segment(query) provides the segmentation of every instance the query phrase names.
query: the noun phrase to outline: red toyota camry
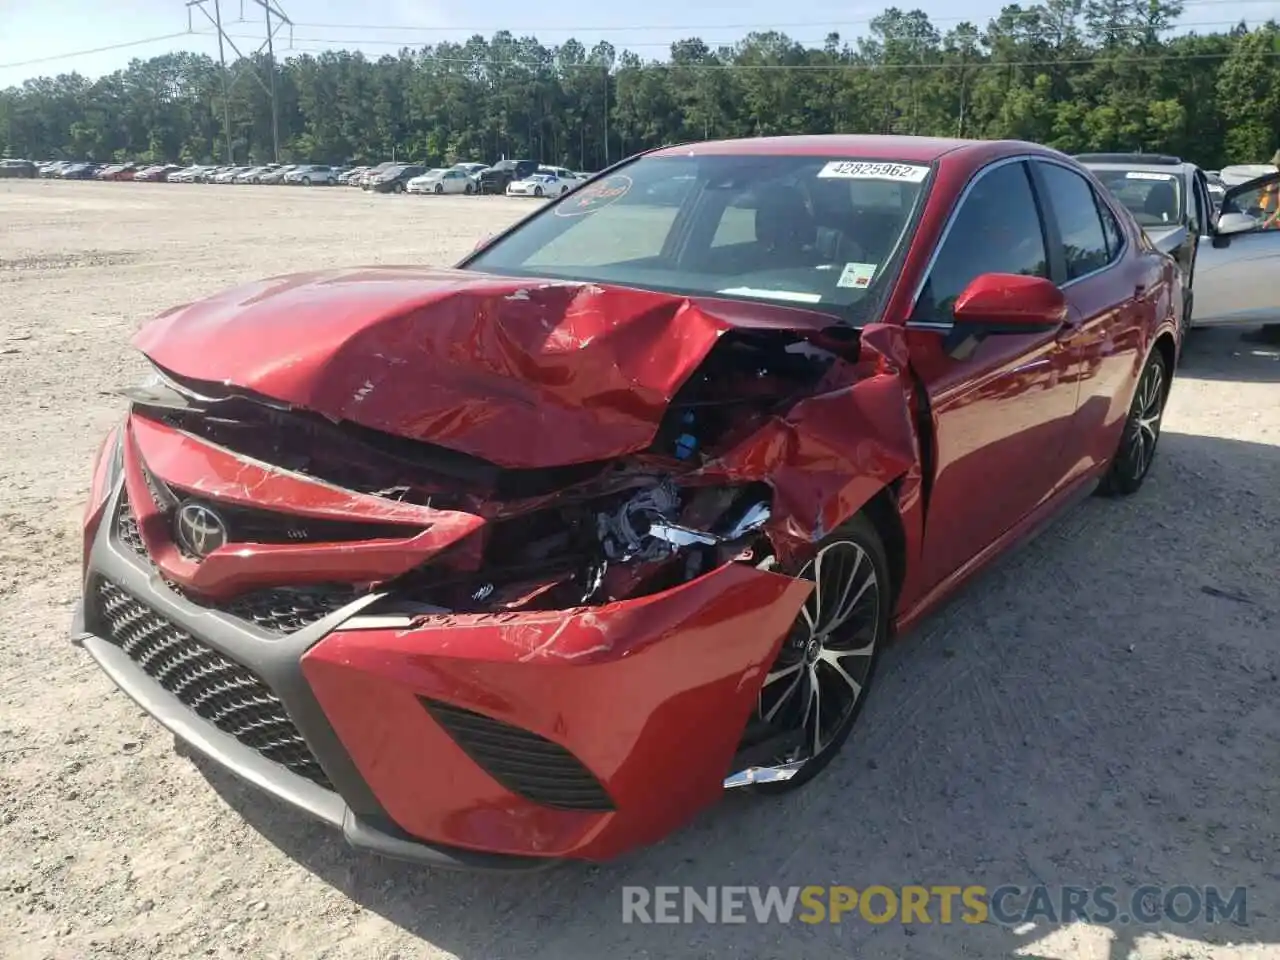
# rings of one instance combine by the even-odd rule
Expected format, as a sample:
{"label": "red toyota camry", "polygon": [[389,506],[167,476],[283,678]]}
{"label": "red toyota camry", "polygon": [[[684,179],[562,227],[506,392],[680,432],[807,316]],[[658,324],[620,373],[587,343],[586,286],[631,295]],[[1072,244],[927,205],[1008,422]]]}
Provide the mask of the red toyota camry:
{"label": "red toyota camry", "polygon": [[115,682],[178,736],[254,785],[340,828],[353,846],[423,863],[506,869],[612,856],[670,833],[733,787],[786,791],[810,781],[840,751],[864,704],[881,648],[977,571],[1080,494],[1137,491],[1150,467],[1179,347],[1181,296],[1176,268],[1081,165],[1031,143],[822,135],[669,146],[626,161],[487,242],[456,268],[375,267],[273,278],[165,312],[136,337],[155,374],[128,394],[129,412],[99,453],[84,525],[84,597],[75,636]]}

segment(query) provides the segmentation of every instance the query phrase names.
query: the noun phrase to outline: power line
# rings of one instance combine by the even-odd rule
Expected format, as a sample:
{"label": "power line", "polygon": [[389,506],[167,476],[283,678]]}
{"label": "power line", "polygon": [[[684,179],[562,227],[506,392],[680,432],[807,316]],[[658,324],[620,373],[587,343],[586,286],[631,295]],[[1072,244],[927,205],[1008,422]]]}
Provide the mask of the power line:
{"label": "power line", "polygon": [[23,61],[4,64],[0,64],[0,69],[7,69],[34,65],[135,47],[183,37],[189,34],[185,31],[180,33],[176,33],[114,44],[101,47]]}
{"label": "power line", "polygon": [[[691,63],[646,62],[639,65],[643,69],[730,71],[863,71],[985,69],[1086,65],[1115,62],[1113,57],[1095,57],[1049,60],[1032,60],[925,62],[792,64]],[[446,57],[422,55],[422,62],[454,63],[476,66],[494,66],[521,67],[532,70],[547,69],[558,70],[582,68],[599,71],[603,65],[599,63],[561,64],[546,62],[532,62],[512,59],[498,60],[482,58]],[[1126,62],[1144,64],[1165,62],[1219,60],[1228,59],[1233,54],[1225,53],[1142,55]],[[1266,57],[1280,57],[1280,51],[1262,51],[1255,55]],[[331,47],[316,47],[302,52],[333,52]]]}
{"label": "power line", "polygon": [[[648,25],[549,27],[544,25],[538,26],[496,28],[492,25],[477,27],[411,25],[407,24],[351,24],[296,22],[295,26],[303,28],[394,32],[392,31],[464,34],[485,34],[502,28],[511,34],[524,33],[628,33],[652,31],[674,31],[688,37],[687,31],[712,29],[729,30],[782,30],[803,27],[823,28],[845,26],[863,26],[871,24],[875,18],[842,20],[814,20],[785,23],[771,22],[699,24],[656,24]],[[1184,0],[1182,7],[1189,7],[1258,4],[1274,5],[1275,0]],[[979,18],[959,16],[935,17],[931,16],[927,18],[931,24],[972,22]],[[1242,17],[1225,22],[1235,24]],[[998,18],[988,17],[992,22]]]}
{"label": "power line", "polygon": [[[0,64],[0,69],[10,69],[76,58],[188,37],[216,37],[216,33],[189,30],[180,32],[23,61]],[[297,43],[414,46],[412,41],[362,38],[296,37],[292,38],[291,47],[307,52],[322,52],[323,48],[296,48]],[[867,21],[816,22],[781,24],[719,24],[716,29],[743,29],[768,26],[773,30],[807,26],[828,28],[871,23]],[[836,69],[851,65],[717,65],[681,65],[685,68],[737,69]],[[433,27],[306,24],[295,22],[296,27],[365,29],[389,32],[396,30],[452,30],[462,33],[466,28],[437,28]],[[1173,25],[1166,29],[1233,26],[1241,22],[1242,17],[1229,20],[1191,22]],[[601,32],[604,28],[616,31],[673,29],[692,30],[711,28],[695,26],[671,27],[653,26],[649,27],[577,28],[583,32]],[[432,58],[441,62],[453,62],[500,65],[528,65],[518,60],[478,60],[470,58]],[[1184,6],[1256,3],[1274,3],[1276,0],[1185,0]],[[672,43],[649,42],[628,44],[629,48],[669,48]],[[1143,26],[1119,27],[1111,33],[1146,33],[1150,28]],[[930,23],[960,22],[962,18],[930,18]],[[741,40],[724,43],[703,41],[709,46],[731,46]],[[261,39],[254,37],[227,34],[236,39]],[[1195,56],[1217,57],[1226,55],[1206,54]],[[817,44],[822,41],[792,41]],[[687,36],[678,39],[695,39]]]}
{"label": "power line", "polygon": [[[305,36],[292,35],[291,46],[302,43],[361,46],[361,45],[403,47],[422,47],[423,41],[415,39],[393,39]],[[1176,25],[1177,28],[1231,27],[1239,23],[1238,19],[1231,20],[1201,21]],[[646,48],[669,49],[676,41],[629,42],[624,49],[631,50]],[[1153,28],[1142,26],[1118,27],[1107,32],[1114,34],[1129,34],[1140,36],[1150,32]],[[734,40],[711,40],[697,38],[713,51],[721,47],[732,47],[744,39],[740,37]],[[787,38],[793,43],[809,47],[822,47],[825,37],[813,39]],[[1171,26],[1157,32],[1165,32],[1176,28]]]}

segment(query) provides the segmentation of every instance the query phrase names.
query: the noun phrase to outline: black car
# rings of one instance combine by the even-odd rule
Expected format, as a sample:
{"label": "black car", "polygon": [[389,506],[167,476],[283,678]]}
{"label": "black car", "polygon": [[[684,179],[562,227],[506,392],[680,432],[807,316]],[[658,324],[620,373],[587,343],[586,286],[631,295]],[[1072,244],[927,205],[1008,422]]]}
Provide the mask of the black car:
{"label": "black car", "polygon": [[376,192],[385,193],[404,193],[409,180],[424,173],[426,169],[424,165],[416,164],[391,166],[370,182],[370,189]]}
{"label": "black car", "polygon": [[505,194],[507,186],[512,182],[526,178],[538,170],[538,161],[530,160],[502,160],[480,173],[479,178],[481,194]]}
{"label": "black car", "polygon": [[35,178],[37,174],[37,168],[34,162],[28,160],[10,159],[0,160],[0,178]]}
{"label": "black car", "polygon": [[59,175],[61,179],[74,180],[81,180],[94,179],[97,173],[103,166],[93,163],[78,163],[64,168]]}

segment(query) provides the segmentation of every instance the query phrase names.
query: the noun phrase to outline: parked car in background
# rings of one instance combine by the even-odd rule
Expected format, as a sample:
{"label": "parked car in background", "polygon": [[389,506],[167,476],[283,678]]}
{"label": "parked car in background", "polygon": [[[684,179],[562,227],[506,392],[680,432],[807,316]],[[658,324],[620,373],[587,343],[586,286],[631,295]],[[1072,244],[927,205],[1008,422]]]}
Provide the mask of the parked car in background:
{"label": "parked car in background", "polygon": [[356,166],[340,174],[337,179],[339,184],[346,185],[350,185],[371,168],[364,166]]}
{"label": "parked car in background", "polygon": [[461,168],[434,168],[408,181],[407,192],[418,194],[474,194],[477,189],[476,181]]}
{"label": "parked car in background", "polygon": [[452,169],[456,169],[461,170],[470,177],[475,178],[483,171],[489,168],[488,164],[477,162],[461,162],[453,164]]}
{"label": "parked car in background", "polygon": [[317,164],[305,164],[296,167],[284,175],[283,183],[294,185],[310,186],[314,184],[329,185],[336,182],[336,174],[331,166]]}
{"label": "parked car in background", "polygon": [[478,177],[481,194],[504,194],[509,184],[515,181],[524,179],[537,171],[538,163],[532,160],[502,160],[480,173]]}
{"label": "parked car in background", "polygon": [[371,189],[374,181],[380,177],[387,171],[399,165],[393,161],[389,161],[380,163],[366,169],[359,179],[358,185],[363,189]]}
{"label": "parked car in background", "polygon": [[168,181],[174,183],[191,183],[200,182],[202,177],[215,168],[205,165],[194,165],[170,175]]}
{"label": "parked car in background", "polygon": [[142,169],[140,165],[136,164],[119,164],[102,170],[99,174],[100,179],[117,181],[121,180],[131,180],[138,175],[138,170]]}
{"label": "parked car in background", "polygon": [[1206,177],[1208,193],[1216,214],[1225,195],[1226,188],[1219,171],[1206,171]]}
{"label": "parked car in background", "polygon": [[278,185],[284,183],[284,178],[298,166],[297,164],[287,164],[289,165],[276,166],[260,175],[257,182],[266,185]]}
{"label": "parked car in background", "polygon": [[244,166],[234,166],[228,168],[214,176],[213,182],[217,184],[233,184],[236,178],[251,168]]}
{"label": "parked car in background", "polygon": [[1248,164],[1230,165],[1222,168],[1218,173],[1219,178],[1226,188],[1242,185],[1276,171],[1276,167],[1272,164],[1260,163],[1258,164]]}
{"label": "parked car in background", "polygon": [[1217,172],[1219,179],[1234,186],[1221,186],[1221,199],[1215,203],[1209,175],[1195,165],[1167,155],[1087,154],[1076,157],[1127,207],[1158,249],[1173,256],[1182,271],[1184,298],[1184,325],[1189,328],[1241,323],[1280,324],[1280,299],[1275,296],[1272,271],[1280,271],[1280,224],[1268,224],[1265,193],[1280,183],[1280,173],[1271,165],[1243,165]]}
{"label": "parked car in background", "polygon": [[0,160],[0,178],[36,178],[38,174],[38,166],[30,160],[9,158]]}
{"label": "parked car in background", "polygon": [[581,179],[576,173],[564,167],[542,165],[537,168],[537,173],[543,173],[552,175],[567,183],[572,184]]}
{"label": "parked car in background", "polygon": [[1209,195],[1207,177],[1201,168],[1174,156],[1153,154],[1091,153],[1076,155],[1075,159],[1084,165],[1129,211],[1158,249],[1173,256],[1182,271],[1184,296],[1183,319],[1184,327],[1192,326],[1195,313],[1195,277],[1202,236],[1208,235],[1214,208]]}
{"label": "parked car in background", "polygon": [[577,182],[564,180],[554,174],[537,172],[526,177],[512,182],[506,187],[506,195],[515,197],[556,198],[568,193]]}
{"label": "parked car in background", "polygon": [[[810,785],[843,749],[875,684],[877,658],[976,577],[1088,492],[1135,495],[1150,472],[1180,347],[1181,272],[1149,244],[1128,210],[1068,156],[1030,143],[839,135],[684,144],[635,157],[485,243],[455,268],[374,266],[269,278],[165,311],[132,341],[154,368],[100,448],[83,514],[81,592],[71,629],[80,649],[141,707],[228,774],[331,826],[355,847],[432,865],[513,870],[568,859],[605,861],[673,833],[734,789],[773,794]],[[693,179],[674,218],[647,190],[677,176]],[[806,825],[776,807],[758,820],[803,842]],[[83,725],[102,721],[91,698],[80,705]],[[987,705],[974,696],[974,724],[987,723]],[[823,795],[840,795],[853,765]]]}
{"label": "parked car in background", "polygon": [[1280,173],[1273,166],[1263,175],[1225,189],[1217,217],[1211,224],[1210,236],[1202,238],[1195,280],[1196,310],[1192,325],[1257,324],[1272,326],[1280,324],[1280,298],[1276,294],[1275,276],[1280,275],[1280,220],[1275,219],[1280,188]]}
{"label": "parked car in background", "polygon": [[376,176],[369,184],[371,190],[380,193],[402,193],[406,191],[408,181],[423,174],[425,168],[419,164],[403,164],[389,167]]}
{"label": "parked car in background", "polygon": [[103,168],[100,165],[92,163],[77,163],[64,168],[59,175],[61,179],[76,180],[80,180],[93,179],[98,171]]}
{"label": "parked car in background", "polygon": [[57,178],[64,168],[72,164],[68,161],[49,161],[39,166],[39,176],[42,178]]}
{"label": "parked car in background", "polygon": [[169,175],[182,169],[179,165],[173,164],[163,164],[151,166],[135,174],[134,180],[146,182],[161,182],[167,180]]}
{"label": "parked car in background", "polygon": [[272,172],[275,168],[273,165],[257,165],[245,168],[235,175],[232,181],[235,184],[245,185],[261,183],[261,177],[265,174]]}

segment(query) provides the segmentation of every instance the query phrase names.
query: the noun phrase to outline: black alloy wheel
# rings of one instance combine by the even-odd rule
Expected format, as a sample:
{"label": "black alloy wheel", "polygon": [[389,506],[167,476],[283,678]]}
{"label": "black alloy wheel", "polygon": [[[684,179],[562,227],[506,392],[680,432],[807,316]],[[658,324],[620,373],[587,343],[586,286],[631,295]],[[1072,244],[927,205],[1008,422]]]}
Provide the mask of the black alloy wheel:
{"label": "black alloy wheel", "polygon": [[761,687],[754,723],[798,735],[799,744],[774,760],[775,766],[800,765],[791,779],[756,784],[754,789],[763,793],[784,793],[801,787],[820,773],[842,748],[864,705],[888,628],[892,593],[888,564],[881,538],[868,518],[860,513],[828,537],[797,576],[815,584]]}
{"label": "black alloy wheel", "polygon": [[1100,492],[1105,495],[1130,495],[1142,486],[1154,459],[1169,385],[1165,362],[1159,350],[1153,349],[1139,379],[1124,426],[1119,446],[1111,465],[1100,486]]}

